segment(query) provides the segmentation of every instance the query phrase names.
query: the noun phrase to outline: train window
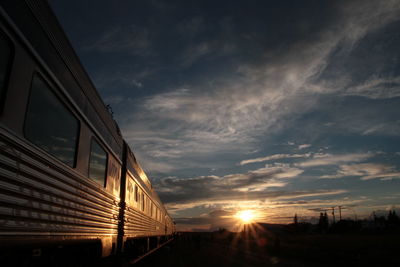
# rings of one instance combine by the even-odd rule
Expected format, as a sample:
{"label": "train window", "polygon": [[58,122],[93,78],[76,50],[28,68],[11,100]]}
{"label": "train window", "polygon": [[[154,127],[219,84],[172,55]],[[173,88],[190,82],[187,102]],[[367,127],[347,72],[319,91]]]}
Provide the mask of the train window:
{"label": "train window", "polygon": [[127,197],[129,201],[130,203],[132,198],[132,193],[133,189],[132,189],[134,185],[133,186],[131,180],[128,180],[127,183],[127,191],[126,193],[128,197]]}
{"label": "train window", "polygon": [[1,105],[3,102],[4,96],[8,79],[13,51],[13,47],[10,41],[0,32],[0,95]]}
{"label": "train window", "polygon": [[139,200],[138,191],[138,187],[139,186],[135,185],[135,192],[134,190],[135,201],[138,202]]}
{"label": "train window", "polygon": [[33,143],[42,149],[53,155],[57,158],[71,167],[75,167],[76,150],[79,131],[79,122],[75,117],[52,91],[49,85],[41,78],[36,74],[32,80],[31,91],[25,120],[24,131],[25,137]]}
{"label": "train window", "polygon": [[95,181],[99,184],[103,186],[105,186],[106,173],[107,161],[107,154],[105,151],[98,143],[93,137],[91,143],[91,148],[89,166],[89,178],[93,179]]}
{"label": "train window", "polygon": [[143,212],[145,209],[145,198],[143,192],[141,195],[141,200],[142,202],[141,205],[142,203],[141,208]]}

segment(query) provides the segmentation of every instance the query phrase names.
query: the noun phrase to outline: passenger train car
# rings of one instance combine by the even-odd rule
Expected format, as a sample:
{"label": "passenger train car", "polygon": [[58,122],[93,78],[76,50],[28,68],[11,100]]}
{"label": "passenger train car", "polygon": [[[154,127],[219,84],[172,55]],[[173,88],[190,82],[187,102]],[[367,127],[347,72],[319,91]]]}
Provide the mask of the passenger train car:
{"label": "passenger train car", "polygon": [[0,221],[0,262],[5,251],[22,249],[33,257],[56,251],[89,251],[103,257],[122,252],[148,253],[170,239],[174,233],[174,223],[154,190],[150,181],[138,163],[132,151],[123,138],[117,124],[113,119],[84,69],[46,0],[0,0]]}

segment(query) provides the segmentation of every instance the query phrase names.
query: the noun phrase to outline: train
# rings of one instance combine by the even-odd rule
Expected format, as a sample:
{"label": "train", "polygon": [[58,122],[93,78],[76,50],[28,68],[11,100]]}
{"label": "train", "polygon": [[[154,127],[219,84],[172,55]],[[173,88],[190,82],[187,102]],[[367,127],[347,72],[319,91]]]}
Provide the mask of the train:
{"label": "train", "polygon": [[15,252],[28,257],[42,257],[48,254],[87,253],[105,257],[122,253],[133,253],[144,255],[170,241],[175,233],[175,224],[123,136],[118,125],[87,74],[49,4],[43,0],[0,0],[0,223],[0,261],[10,253]]}

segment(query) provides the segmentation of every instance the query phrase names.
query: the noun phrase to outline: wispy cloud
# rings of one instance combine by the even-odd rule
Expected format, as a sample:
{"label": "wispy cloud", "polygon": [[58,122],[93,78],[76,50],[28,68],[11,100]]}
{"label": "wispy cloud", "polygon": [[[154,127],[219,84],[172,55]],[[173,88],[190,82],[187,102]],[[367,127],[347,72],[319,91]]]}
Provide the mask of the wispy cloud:
{"label": "wispy cloud", "polygon": [[[314,95],[332,93],[332,88],[316,82],[330,62],[330,58],[335,49],[346,47],[348,52],[355,48],[357,43],[369,32],[394,20],[398,11],[396,3],[360,3],[357,8],[349,4],[341,10],[343,16],[340,25],[329,25],[311,39],[289,45],[285,51],[264,51],[258,58],[269,58],[262,62],[254,61],[236,61],[233,73],[220,72],[217,76],[210,73],[203,79],[196,79],[195,83],[186,80],[186,84],[164,92],[147,97],[132,104],[132,115],[124,114],[123,127],[140,153],[149,155],[179,155],[182,159],[206,153],[214,153],[220,151],[228,151],[234,147],[238,153],[256,149],[258,137],[266,133],[270,136],[279,132],[298,116],[318,104],[318,99]],[[216,40],[212,39],[199,42],[185,50],[189,54],[184,57],[192,63],[214,50]],[[155,147],[157,154],[151,148],[154,143],[151,139],[156,140],[167,133],[178,142],[183,141],[184,145],[177,147],[161,144]],[[125,128],[128,123],[146,131],[148,141],[142,142],[137,140],[144,140],[140,134]],[[263,158],[244,160],[241,164],[274,160],[267,157]],[[204,21],[198,17],[193,23],[193,27],[199,30],[204,26]],[[310,147],[306,143],[298,146],[298,150]],[[368,13],[358,12],[359,7]],[[126,120],[130,115],[131,119]]]}
{"label": "wispy cloud", "polygon": [[342,163],[359,162],[363,161],[372,157],[376,154],[375,153],[369,152],[367,153],[334,154],[318,153],[294,154],[276,154],[264,157],[257,158],[244,160],[240,162],[240,165],[245,165],[250,163],[254,163],[270,161],[274,161],[284,159],[301,159],[312,158],[308,160],[295,163],[294,165],[298,167],[312,167],[328,165],[337,165]]}
{"label": "wispy cloud", "polygon": [[396,136],[400,136],[400,120],[396,120],[396,121],[383,122],[375,124],[376,125],[367,125],[367,128],[360,134],[365,135],[379,135]]}
{"label": "wispy cloud", "polygon": [[207,205],[216,207],[234,205],[243,207],[254,202],[261,202],[268,206],[263,202],[294,200],[300,198],[312,198],[338,195],[347,193],[347,190],[339,189],[326,190],[324,189],[300,190],[284,190],[290,179],[294,178],[300,175],[303,171],[299,169],[291,167],[286,164],[278,164],[239,174],[233,174],[222,176],[201,176],[193,178],[178,178],[174,177],[157,180],[154,185],[159,193],[161,198],[167,205],[170,210],[177,213]]}
{"label": "wispy cloud", "polygon": [[[308,190],[288,191],[282,190],[259,192],[255,192],[252,194],[239,194],[237,191],[234,196],[211,197],[205,201],[201,199],[187,199],[179,201],[166,202],[167,207],[175,212],[204,206],[211,207],[223,206],[227,207],[246,208],[255,205],[262,205],[268,207],[273,207],[275,201],[283,201],[290,200],[288,205],[294,201],[297,199],[341,195],[349,193],[349,190],[339,189],[326,190],[321,189],[317,190]],[[319,202],[323,201],[326,203],[332,203],[325,200],[318,200]]]}
{"label": "wispy cloud", "polygon": [[372,77],[362,84],[351,87],[346,90],[345,95],[353,95],[364,96],[373,99],[383,99],[396,97],[400,97],[400,77],[384,77],[386,78],[378,77]]}
{"label": "wispy cloud", "polygon": [[300,150],[311,147],[311,144],[302,144],[298,146],[299,151]]}
{"label": "wispy cloud", "polygon": [[356,177],[360,177],[361,180],[365,180],[378,179],[385,180],[397,178],[400,178],[400,172],[396,170],[394,166],[389,165],[385,164],[373,163],[361,163],[363,164],[342,165],[336,174],[332,175],[325,175],[320,178],[328,178],[333,179],[331,178]]}
{"label": "wispy cloud", "polygon": [[178,24],[177,27],[178,32],[185,38],[189,37],[193,38],[197,36],[200,33],[206,30],[206,27],[204,19],[202,16],[197,16],[186,19],[185,19]]}
{"label": "wispy cloud", "polygon": [[308,153],[306,154],[278,154],[262,157],[251,159],[244,160],[240,162],[240,165],[244,165],[252,163],[264,162],[268,161],[284,159],[295,158],[307,158],[311,156],[313,154]]}
{"label": "wispy cloud", "polygon": [[303,167],[311,167],[320,166],[333,165],[337,165],[341,163],[358,162],[363,161],[374,156],[374,154],[372,153],[361,153],[357,154],[347,154],[337,155],[325,154],[315,155],[313,159],[303,162],[297,163],[296,166]]}
{"label": "wispy cloud", "polygon": [[98,40],[94,41],[94,42],[83,47],[84,50],[97,50],[101,52],[126,52],[131,53],[137,55],[144,53],[151,45],[149,37],[149,33],[147,29],[133,25],[126,25],[124,26],[119,26],[109,27]]}

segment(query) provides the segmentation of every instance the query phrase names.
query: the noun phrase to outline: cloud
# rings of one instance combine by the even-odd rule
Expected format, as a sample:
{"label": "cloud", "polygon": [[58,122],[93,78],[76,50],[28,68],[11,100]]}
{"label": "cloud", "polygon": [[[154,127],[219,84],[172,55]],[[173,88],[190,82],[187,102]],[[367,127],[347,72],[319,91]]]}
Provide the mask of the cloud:
{"label": "cloud", "polygon": [[191,209],[202,206],[206,204],[211,206],[226,205],[230,203],[237,203],[234,205],[247,205],[246,203],[254,202],[303,198],[311,198],[337,195],[347,193],[347,190],[337,189],[328,190],[322,189],[300,190],[285,190],[288,181],[300,175],[303,171],[299,169],[291,167],[286,164],[278,164],[269,166],[240,174],[233,174],[222,176],[201,176],[193,178],[178,178],[174,177],[161,179],[154,181],[153,185],[159,193],[161,199],[174,214],[181,211]]}
{"label": "cloud", "polygon": [[[242,209],[254,207],[254,205],[272,207],[271,201],[277,201],[290,200],[290,202],[297,199],[331,196],[340,195],[348,193],[348,190],[340,189],[333,189],[329,190],[319,189],[313,190],[300,190],[290,191],[280,190],[259,192],[255,192],[243,194],[236,192],[232,194],[224,195],[223,193],[218,197],[214,195],[210,195],[208,199],[197,198],[193,197],[175,199],[167,202],[163,201],[171,212],[175,214],[178,212],[205,206],[210,207],[218,207],[218,206],[242,208]],[[161,192],[160,196],[165,199],[165,196]],[[322,202],[327,200],[318,200]]]}
{"label": "cloud", "polygon": [[111,69],[108,67],[98,66],[92,76],[92,78],[103,98],[105,103],[112,104],[114,109],[117,111],[115,115],[127,114],[125,113],[133,110],[127,105],[132,105],[133,100],[136,96],[131,94],[133,92],[137,93],[143,90],[147,87],[148,80],[156,70],[156,68],[150,69],[136,64],[132,64],[128,66]]}
{"label": "cloud", "polygon": [[251,159],[241,161],[239,165],[245,165],[245,164],[261,162],[276,160],[285,159],[306,158],[310,158],[312,159],[305,161],[293,164],[298,167],[311,167],[331,165],[337,165],[341,163],[354,162],[358,162],[363,161],[372,157],[377,153],[368,152],[368,153],[337,154],[316,153],[296,154],[277,154],[269,156]]}
{"label": "cloud", "polygon": [[[320,208],[325,207],[329,208],[338,204],[347,207],[354,207],[367,204],[371,200],[363,198],[359,198],[340,197],[348,191],[342,190],[334,191],[323,191],[311,193],[299,192],[297,199],[293,199],[291,195],[289,198],[273,198],[264,201],[256,200],[227,201],[219,200],[213,201],[206,205],[201,203],[191,202],[193,203],[172,203],[168,204],[169,209],[173,209],[177,226],[181,230],[191,230],[194,228],[200,228],[204,230],[214,230],[223,227],[229,229],[236,230],[240,223],[234,215],[241,210],[252,210],[255,216],[257,222],[284,223],[292,223],[294,214],[297,214],[303,222],[305,220],[309,222],[313,220],[313,217],[317,215],[312,209],[316,207]],[[353,218],[354,214],[353,209],[342,209],[342,214],[344,218],[350,217]],[[185,210],[196,211],[201,215],[187,216],[180,216]],[[331,199],[323,199],[319,198],[313,199],[308,198],[311,195],[317,197],[331,196]],[[359,216],[365,215],[358,213]],[[315,223],[319,220],[317,217]]]}
{"label": "cloud", "polygon": [[240,162],[240,165],[244,165],[252,163],[262,162],[275,160],[293,158],[307,158],[311,156],[311,154],[307,153],[309,154],[277,154],[269,156],[250,159],[244,160]]}
{"label": "cloud", "polygon": [[192,227],[196,227],[201,226],[205,230],[213,231],[222,228],[232,229],[232,226],[236,224],[238,220],[234,219],[235,211],[232,211],[220,209],[213,209],[208,213],[201,216],[195,217],[186,217],[176,218],[175,221],[178,225],[181,230],[187,228],[189,228],[185,230],[192,230]]}
{"label": "cloud", "polygon": [[[139,153],[147,156],[158,155],[159,160],[168,161],[178,169],[185,165],[172,159],[194,159],[210,154],[218,155],[221,151],[243,153],[256,149],[260,144],[259,136],[270,137],[285,129],[300,115],[319,105],[317,95],[327,94],[339,90],[340,86],[333,88],[323,84],[322,74],[329,64],[337,49],[351,52],[367,33],[395,20],[398,9],[396,3],[360,2],[356,5],[348,4],[335,11],[339,19],[328,23],[310,38],[288,43],[283,51],[272,46],[267,50],[263,50],[255,56],[245,59],[232,56],[230,61],[216,71],[196,73],[196,78],[189,76],[176,86],[169,86],[162,92],[139,99],[133,103],[126,103],[125,106],[132,107],[130,111],[123,114],[122,125],[125,135],[130,139]],[[189,66],[211,54],[217,55],[223,41],[218,39],[214,36],[189,44],[181,50]],[[186,23],[196,31],[202,31],[209,26],[203,18],[198,17]],[[244,40],[236,40],[235,44],[239,50],[246,48]],[[209,66],[217,65],[219,61],[210,58]],[[308,144],[298,145],[298,149],[305,149]],[[242,165],[258,161],[241,161]],[[234,17],[228,24],[235,26]],[[177,146],[170,146],[175,142],[183,145]],[[145,129],[145,131],[136,131],[136,129]],[[145,137],[140,133],[146,133]]]}
{"label": "cloud", "polygon": [[315,155],[313,159],[303,162],[297,163],[296,166],[303,167],[313,167],[317,166],[336,165],[341,163],[354,162],[358,162],[363,161],[374,156],[374,154],[372,153],[358,153],[354,154],[347,154],[337,155],[325,154]]}
{"label": "cloud", "polygon": [[200,33],[206,30],[206,26],[204,20],[204,18],[200,16],[196,16],[188,19],[186,19],[180,22],[177,27],[178,32],[184,37],[187,38],[189,35],[192,39],[193,38]]}
{"label": "cloud", "polygon": [[148,54],[148,49],[152,46],[149,37],[149,33],[147,29],[133,25],[127,25],[121,26],[119,25],[114,27],[109,27],[103,34],[100,38],[89,45],[82,48],[85,50],[96,50],[100,52],[121,52],[130,53],[136,55],[141,55]]}
{"label": "cloud", "polygon": [[361,135],[374,135],[399,136],[400,134],[400,119],[396,121],[383,122],[379,123],[370,125],[366,125],[366,130],[362,131]]}
{"label": "cloud", "polygon": [[335,178],[352,177],[357,176],[355,177],[360,177],[361,180],[365,180],[378,179],[385,180],[397,178],[400,178],[400,172],[396,170],[394,166],[389,165],[385,164],[373,163],[361,163],[363,164],[342,165],[336,174],[332,175],[325,175],[320,178],[328,178],[330,179]]}
{"label": "cloud", "polygon": [[311,147],[311,144],[301,144],[303,145],[299,145],[298,148],[299,150]]}
{"label": "cloud", "polygon": [[362,84],[350,87],[343,93],[346,95],[351,95],[364,96],[373,99],[384,99],[398,97],[400,96],[400,77],[372,77]]}
{"label": "cloud", "polygon": [[183,199],[187,198],[191,199],[197,196],[200,198],[208,198],[222,193],[226,197],[228,194],[235,195],[237,191],[246,192],[259,192],[271,187],[281,187],[286,185],[278,180],[293,178],[301,174],[304,171],[297,168],[293,168],[286,164],[275,164],[273,165],[266,165],[265,167],[243,173],[231,174],[223,176],[201,176],[194,178],[171,178],[161,179],[159,182],[159,189],[162,193],[163,188],[173,189],[176,193],[176,195],[168,193],[168,197],[172,198]]}
{"label": "cloud", "polygon": [[201,58],[213,52],[215,48],[212,43],[207,42],[203,42],[187,47],[186,50],[182,53],[181,58],[182,56],[182,60],[181,64],[185,67],[188,67]]}

